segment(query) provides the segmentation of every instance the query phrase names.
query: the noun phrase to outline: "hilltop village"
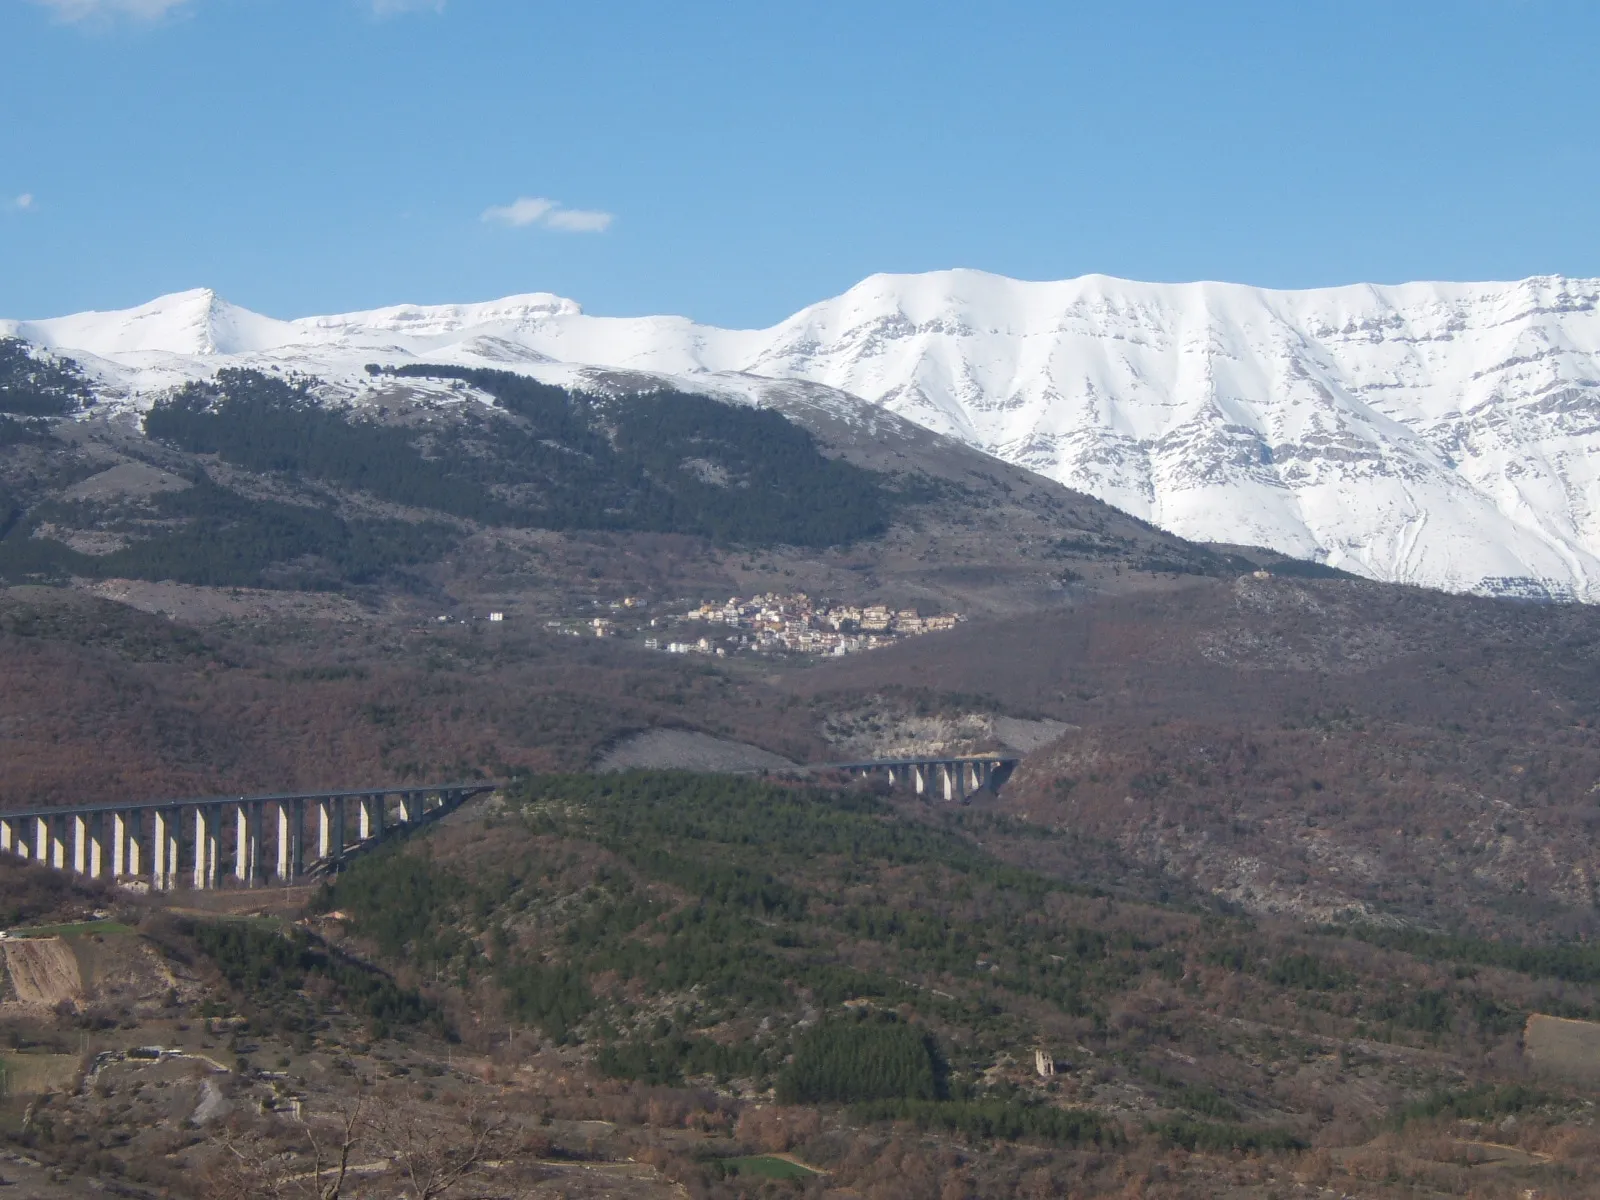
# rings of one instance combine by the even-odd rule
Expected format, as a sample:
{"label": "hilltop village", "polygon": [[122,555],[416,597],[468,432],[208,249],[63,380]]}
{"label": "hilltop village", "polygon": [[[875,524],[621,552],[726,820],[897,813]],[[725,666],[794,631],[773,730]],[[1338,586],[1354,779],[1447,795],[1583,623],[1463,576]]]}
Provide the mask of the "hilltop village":
{"label": "hilltop village", "polygon": [[691,609],[645,618],[645,602],[634,596],[605,604],[614,615],[548,621],[547,626],[573,636],[641,637],[646,650],[677,654],[706,654],[721,657],[742,653],[840,656],[886,647],[903,638],[951,630],[967,618],[958,612],[924,615],[914,608],[893,609],[885,605],[841,605],[812,600],[806,593],[765,593],[746,598],[732,597],[721,603],[709,601]]}
{"label": "hilltop village", "polygon": [[747,598],[732,597],[720,605],[708,602],[683,614],[683,620],[708,626],[708,633],[693,642],[655,640],[658,647],[673,653],[751,651],[762,653],[799,653],[837,656],[879,648],[900,638],[953,629],[964,618],[959,614],[922,615],[914,608],[892,610],[885,605],[829,607],[825,602],[814,603],[804,592],[787,595],[768,593]]}

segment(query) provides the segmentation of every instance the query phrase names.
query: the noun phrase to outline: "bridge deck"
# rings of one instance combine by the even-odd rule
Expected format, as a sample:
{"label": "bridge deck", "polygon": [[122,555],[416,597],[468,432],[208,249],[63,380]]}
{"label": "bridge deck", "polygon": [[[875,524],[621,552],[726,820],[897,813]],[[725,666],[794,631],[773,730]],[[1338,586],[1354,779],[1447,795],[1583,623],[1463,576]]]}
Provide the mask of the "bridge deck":
{"label": "bridge deck", "polygon": [[248,795],[239,794],[181,799],[169,799],[83,804],[64,804],[0,812],[0,820],[14,821],[32,818],[79,814],[129,812],[140,810],[191,808],[246,803],[289,803],[295,801],[315,801],[340,799],[368,799],[382,796],[419,795],[447,792],[477,793],[496,789],[506,785],[496,780],[422,785],[400,785],[366,789]]}
{"label": "bridge deck", "polygon": [[808,769],[817,770],[826,769],[849,770],[884,769],[894,767],[930,766],[945,765],[1015,765],[1021,761],[1020,756],[994,755],[971,755],[925,756],[908,758],[810,764]]}

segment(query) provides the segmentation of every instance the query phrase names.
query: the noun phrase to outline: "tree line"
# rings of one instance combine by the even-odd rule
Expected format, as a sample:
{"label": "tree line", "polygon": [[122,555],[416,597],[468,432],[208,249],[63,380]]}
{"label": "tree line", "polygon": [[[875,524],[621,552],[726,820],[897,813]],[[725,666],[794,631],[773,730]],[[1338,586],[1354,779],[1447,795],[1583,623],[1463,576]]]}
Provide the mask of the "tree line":
{"label": "tree line", "polygon": [[[0,337],[0,414],[26,418],[42,418],[66,416],[94,404],[94,396],[86,378],[74,361],[57,356],[41,356],[26,342],[18,338]],[[0,422],[0,445],[26,427],[17,422]]]}

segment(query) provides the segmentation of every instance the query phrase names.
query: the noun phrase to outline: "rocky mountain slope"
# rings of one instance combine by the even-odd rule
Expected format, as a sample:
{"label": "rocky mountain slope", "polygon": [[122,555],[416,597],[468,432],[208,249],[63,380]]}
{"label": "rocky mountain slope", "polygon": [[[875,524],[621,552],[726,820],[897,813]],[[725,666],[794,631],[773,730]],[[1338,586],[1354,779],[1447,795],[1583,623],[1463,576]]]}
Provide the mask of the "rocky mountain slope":
{"label": "rocky mountain slope", "polygon": [[[374,364],[319,375],[247,355],[174,360],[199,377],[142,393],[119,390],[111,376],[150,381],[136,369],[0,337],[0,583],[135,582],[211,589],[211,601],[232,605],[216,589],[267,588],[283,594],[363,587],[373,602],[428,596],[426,609],[571,616],[574,607],[629,595],[655,601],[792,591],[933,612],[1013,612],[1060,605],[1071,593],[1200,573],[1234,573],[1279,561],[1272,553],[1223,554],[1176,538],[1093,499],[826,385],[728,376],[681,377],[607,368],[538,365],[538,375],[437,362]],[[1326,572],[1316,563],[1274,568]]]}
{"label": "rocky mountain slope", "polygon": [[1582,605],[1542,606],[1347,580],[1197,579],[1169,593],[1089,599],[1068,611],[972,624],[944,639],[891,648],[872,661],[831,660],[786,683],[825,708],[833,726],[855,713],[847,698],[936,688],[948,695],[983,693],[993,710],[1054,720],[1066,730],[1054,743],[1031,752],[1002,791],[999,807],[1031,825],[1080,839],[1078,872],[1106,847],[1258,914],[1290,913],[1303,920],[1478,929],[1517,940],[1593,936],[1600,862],[1596,855],[1600,610]]}
{"label": "rocky mountain slope", "polygon": [[913,276],[878,275],[767,330],[725,331],[674,317],[590,318],[573,302],[543,293],[476,305],[409,306],[281,322],[230,305],[206,290],[174,295],[122,312],[0,324],[0,333],[73,354],[112,403],[143,407],[161,390],[232,364],[308,372],[357,402],[376,386],[363,366],[423,361],[498,367],[565,383],[584,365],[693,377],[697,389],[758,398],[773,378],[822,383],[1098,497],[1186,538],[1275,548],[1380,579],[1492,594],[1600,598],[1600,482],[1591,463],[1600,393],[1600,282],[1547,277],[1502,284],[1425,283],[1280,292],[1228,284],[1144,284],[1099,277],[1031,284],[967,270]]}

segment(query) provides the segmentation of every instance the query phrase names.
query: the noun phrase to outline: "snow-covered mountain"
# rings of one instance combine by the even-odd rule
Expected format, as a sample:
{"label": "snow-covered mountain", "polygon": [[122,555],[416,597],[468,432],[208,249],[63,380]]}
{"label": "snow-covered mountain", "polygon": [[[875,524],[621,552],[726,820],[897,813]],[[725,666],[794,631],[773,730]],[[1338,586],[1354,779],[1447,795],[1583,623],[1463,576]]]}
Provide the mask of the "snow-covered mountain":
{"label": "snow-covered mountain", "polygon": [[573,302],[544,293],[473,305],[407,306],[282,322],[229,305],[208,291],[182,293],[122,312],[0,324],[0,331],[70,354],[127,404],[224,365],[275,366],[318,374],[360,399],[366,362],[446,361],[558,377],[574,365],[634,369],[735,386],[758,379],[808,380],[842,390],[1096,496],[1187,538],[1264,545],[1378,578],[1454,589],[1600,599],[1600,281],[1539,277],[1513,283],[1370,285],[1290,292],[1223,284],[1143,284],[1098,276],[1034,284],[967,270],[908,276],[878,275],[767,330],[727,331],[675,317],[589,317]]}

